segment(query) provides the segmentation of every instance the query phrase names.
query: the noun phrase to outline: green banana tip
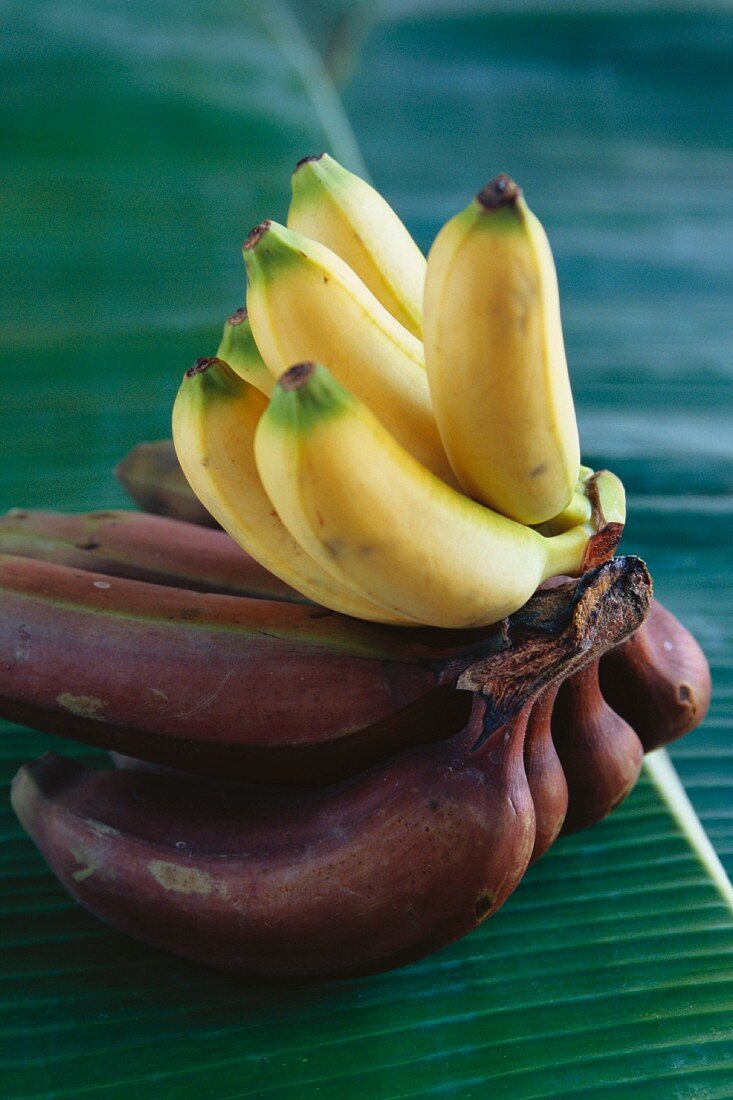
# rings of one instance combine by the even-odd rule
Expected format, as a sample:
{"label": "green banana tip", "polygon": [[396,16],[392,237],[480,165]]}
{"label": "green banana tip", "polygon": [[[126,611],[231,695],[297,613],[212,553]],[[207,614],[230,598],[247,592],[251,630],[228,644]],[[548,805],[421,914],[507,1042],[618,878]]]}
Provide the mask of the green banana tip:
{"label": "green banana tip", "polygon": [[246,253],[252,251],[265,234],[266,235],[272,224],[271,219],[265,219],[251,230],[243,244],[243,251]]}
{"label": "green banana tip", "polygon": [[599,522],[623,525],[626,520],[626,499],[625,488],[620,478],[611,471],[607,470],[599,470],[589,481],[588,494]]}
{"label": "green banana tip", "polygon": [[216,356],[198,358],[193,365],[185,372],[183,384],[183,392],[200,395],[205,394],[238,393],[244,385],[226,361]]}
{"label": "green banana tip", "polygon": [[314,362],[302,362],[292,366],[281,375],[271,397],[266,414],[269,421],[300,433],[309,430],[317,424],[346,410],[351,404],[350,395],[337,382],[324,366]]}
{"label": "green banana tip", "polygon": [[248,319],[248,315],[246,307],[240,307],[228,317],[227,324],[233,327],[237,327],[243,323]]}
{"label": "green banana tip", "polygon": [[476,196],[476,200],[480,206],[487,210],[496,210],[516,205],[522,194],[521,188],[505,173],[500,173],[486,184]]}
{"label": "green banana tip", "polygon": [[298,390],[305,386],[316,371],[318,365],[313,362],[304,362],[293,365],[280,376],[278,384],[284,392],[290,392]]}
{"label": "green banana tip", "polygon": [[326,156],[325,151],[316,155],[308,155],[300,159],[296,164],[292,174],[295,175],[304,165],[317,162],[321,160]]}
{"label": "green banana tip", "polygon": [[288,265],[293,261],[297,262],[305,256],[303,246],[307,248],[308,242],[298,234],[272,219],[267,219],[251,230],[243,245],[243,257],[250,284],[261,277],[267,278],[277,268]]}
{"label": "green banana tip", "polygon": [[223,362],[215,357],[201,357],[196,360],[192,366],[185,371],[184,378],[191,379],[202,374],[211,368],[215,364]]}

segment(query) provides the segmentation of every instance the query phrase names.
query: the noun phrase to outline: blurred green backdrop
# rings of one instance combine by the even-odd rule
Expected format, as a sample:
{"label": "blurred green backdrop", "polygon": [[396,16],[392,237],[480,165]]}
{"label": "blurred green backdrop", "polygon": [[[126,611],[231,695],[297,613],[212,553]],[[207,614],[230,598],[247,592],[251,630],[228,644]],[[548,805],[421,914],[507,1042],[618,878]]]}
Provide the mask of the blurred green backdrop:
{"label": "blurred green backdrop", "polygon": [[[337,2],[9,0],[2,4],[2,209],[3,291],[0,505],[86,509],[126,504],[110,469],[136,441],[169,434],[169,411],[181,373],[196,356],[213,352],[222,319],[244,300],[241,239],[265,215],[284,220],[290,171],[298,157],[327,148],[348,165],[371,174],[426,249],[441,224],[499,169],[516,177],[548,230],[559,272],[569,356],[586,462],[614,467],[630,490],[630,520],[624,546],[649,560],[660,597],[698,634],[712,662],[716,697],[705,727],[672,751],[689,794],[724,864],[733,870],[732,410],[733,301],[733,12],[724,4]],[[6,1077],[13,1096],[149,1094],[227,1096],[304,1094],[373,1096],[478,1095],[490,1077],[494,1096],[608,1095],[729,1096],[733,1090],[731,915],[647,780],[613,821],[557,847],[492,924],[430,962],[386,978],[285,994],[251,989],[124,941],[69,903],[3,809],[3,941],[11,946],[6,971]],[[4,725],[4,773],[59,742]],[[551,955],[571,949],[576,963],[570,979]],[[661,956],[653,933],[657,914],[667,936]]]}

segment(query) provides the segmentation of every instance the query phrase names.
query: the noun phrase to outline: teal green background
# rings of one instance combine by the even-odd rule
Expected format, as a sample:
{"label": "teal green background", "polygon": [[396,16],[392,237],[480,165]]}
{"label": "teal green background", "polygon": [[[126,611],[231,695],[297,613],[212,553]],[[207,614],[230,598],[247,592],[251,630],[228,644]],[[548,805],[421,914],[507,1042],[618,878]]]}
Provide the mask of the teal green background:
{"label": "teal green background", "polygon": [[[514,5],[455,14],[455,5],[279,4],[160,0],[35,2],[3,4],[1,157],[5,197],[0,214],[3,284],[0,506],[91,508],[125,505],[111,467],[138,440],[168,435],[170,405],[184,368],[216,347],[221,320],[244,301],[240,241],[263,216],[285,220],[289,173],[298,157],[327,148],[354,168],[365,166],[425,248],[440,225],[498,170],[511,172],[547,228],[557,261],[568,349],[586,462],[615,468],[629,490],[630,519],[624,546],[647,558],[660,596],[697,634],[712,663],[716,695],[705,726],[672,751],[691,798],[728,871],[733,868],[732,364],[733,234],[733,15],[722,6]],[[460,1097],[623,1096],[724,1097],[733,1093],[731,915],[646,779],[625,806],[604,825],[558,844],[493,921],[433,959],[382,978],[295,990],[242,983],[164,956],[109,931],[67,899],[3,805],[0,838],[3,1080],[11,1096],[277,1096]],[[4,724],[0,758],[8,779],[21,762],[61,742]]]}

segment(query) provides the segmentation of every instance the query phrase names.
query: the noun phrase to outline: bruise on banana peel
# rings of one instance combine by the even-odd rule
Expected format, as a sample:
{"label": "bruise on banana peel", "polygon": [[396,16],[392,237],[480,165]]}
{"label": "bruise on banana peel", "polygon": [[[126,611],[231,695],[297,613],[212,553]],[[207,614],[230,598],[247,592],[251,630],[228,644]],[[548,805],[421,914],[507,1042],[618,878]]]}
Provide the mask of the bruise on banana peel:
{"label": "bruise on banana peel", "polygon": [[457,939],[495,912],[520,881],[535,846],[535,805],[524,762],[525,730],[540,695],[623,639],[641,623],[650,599],[650,580],[643,562],[629,557],[608,562],[574,584],[539,593],[523,612],[509,620],[493,651],[486,653],[462,676],[472,691],[469,721],[455,736],[411,749],[345,782],[319,791],[235,790],[197,780],[135,771],[97,772],[51,754],[21,769],[14,782],[13,805],[23,825],[67,890],[82,904],[115,927],[146,942],[223,969],[268,975],[309,977],[369,973],[405,964]]}

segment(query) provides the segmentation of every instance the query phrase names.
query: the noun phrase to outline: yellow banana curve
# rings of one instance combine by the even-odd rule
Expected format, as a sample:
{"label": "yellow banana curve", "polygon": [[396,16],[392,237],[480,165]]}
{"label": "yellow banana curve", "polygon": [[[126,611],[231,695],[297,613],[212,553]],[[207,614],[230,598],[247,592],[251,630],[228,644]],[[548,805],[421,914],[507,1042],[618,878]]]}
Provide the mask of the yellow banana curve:
{"label": "yellow banana curve", "polygon": [[422,303],[426,265],[425,258],[399,217],[378,191],[325,153],[304,158],[298,163],[292,177],[292,197],[287,220],[289,228],[326,246],[345,261],[386,309],[418,339],[422,334]]}
{"label": "yellow banana curve", "polygon": [[489,183],[466,209],[449,221],[438,234],[428,257],[424,310],[425,355],[433,405],[447,454],[467,494],[509,517],[526,524],[540,525],[566,508],[575,490],[580,460],[578,434],[562,336],[557,280],[550,248],[542,226],[528,208],[517,185],[503,174]]}
{"label": "yellow banana curve", "polygon": [[404,623],[410,619],[393,614],[363,598],[325,571],[303,551],[282,524],[262,486],[254,460],[253,444],[256,427],[267,405],[265,397],[241,378],[222,361],[214,358],[200,360],[186,373],[173,409],[173,437],[180,464],[189,483],[203,504],[235,541],[268,570],[311,600],[342,613],[370,621]]}
{"label": "yellow banana curve", "polygon": [[308,363],[291,368],[281,379],[255,433],[255,455],[262,482],[279,515],[298,542],[327,572],[344,583],[356,584],[363,597],[385,603],[397,614],[406,615],[432,626],[460,628],[494,624],[523,605],[543,580],[558,573],[575,574],[581,570],[591,531],[581,525],[549,539],[474,502],[438,480],[397,443],[371,412],[333,379],[324,367]]}
{"label": "yellow banana curve", "polygon": [[312,360],[324,363],[338,380],[364,402],[403,446],[438,477],[457,487],[433,414],[421,343],[395,320],[340,258],[322,245],[269,220],[254,229],[245,243],[243,252],[249,280],[247,306],[254,337],[267,366],[277,378],[295,363]]}
{"label": "yellow banana curve", "polygon": [[254,386],[262,393],[269,397],[273,390],[274,380],[257,348],[251,328],[246,308],[242,307],[234,312],[224,324],[220,343],[215,357],[224,361],[242,378]]}

